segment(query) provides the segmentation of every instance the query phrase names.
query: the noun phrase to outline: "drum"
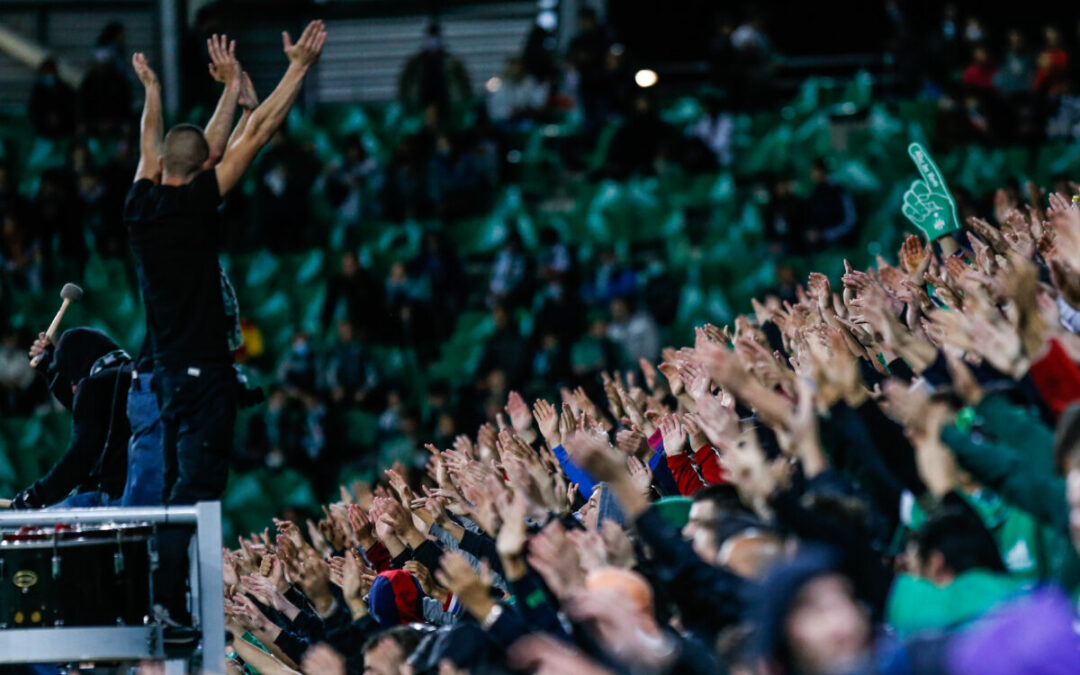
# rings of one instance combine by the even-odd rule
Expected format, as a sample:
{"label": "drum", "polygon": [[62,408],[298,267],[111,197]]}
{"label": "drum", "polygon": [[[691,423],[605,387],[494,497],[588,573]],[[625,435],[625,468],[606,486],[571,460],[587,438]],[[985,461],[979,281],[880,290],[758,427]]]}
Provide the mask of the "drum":
{"label": "drum", "polygon": [[76,528],[59,525],[51,529],[26,528],[0,535],[0,629],[63,626],[96,626],[141,625],[152,610],[151,561],[154,528],[149,525],[108,525],[84,525]]}

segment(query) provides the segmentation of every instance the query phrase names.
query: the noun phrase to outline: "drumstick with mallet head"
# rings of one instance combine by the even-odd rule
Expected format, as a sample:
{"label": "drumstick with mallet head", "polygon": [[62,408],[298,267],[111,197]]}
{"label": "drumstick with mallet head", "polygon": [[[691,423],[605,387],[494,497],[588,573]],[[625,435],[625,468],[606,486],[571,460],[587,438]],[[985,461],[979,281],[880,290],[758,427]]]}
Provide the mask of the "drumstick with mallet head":
{"label": "drumstick with mallet head", "polygon": [[[83,295],[83,289],[77,285],[72,283],[66,283],[60,291],[60,296],[62,300],[62,304],[48,328],[46,332],[46,336],[50,341],[55,334],[60,324],[63,317],[71,303],[79,301]],[[43,358],[44,353],[32,358],[30,366],[36,368]]]}

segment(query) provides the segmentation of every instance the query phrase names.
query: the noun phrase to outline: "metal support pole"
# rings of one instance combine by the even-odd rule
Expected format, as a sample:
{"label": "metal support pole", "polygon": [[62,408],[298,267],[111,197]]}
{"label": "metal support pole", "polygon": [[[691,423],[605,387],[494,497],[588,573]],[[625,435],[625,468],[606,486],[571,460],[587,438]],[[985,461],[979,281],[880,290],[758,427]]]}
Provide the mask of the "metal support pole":
{"label": "metal support pole", "polygon": [[180,80],[181,76],[180,61],[180,44],[179,35],[183,27],[178,11],[178,3],[173,0],[159,0],[159,18],[162,72],[163,102],[166,119],[174,118],[180,106]]}
{"label": "metal support pole", "polygon": [[572,39],[576,35],[577,29],[577,13],[579,4],[577,0],[561,0],[559,4],[559,25],[557,35],[557,40],[558,50],[563,53],[567,50]]}
{"label": "metal support pole", "polygon": [[225,675],[225,635],[223,594],[221,503],[215,502],[201,502],[196,505],[197,519],[198,597],[203,649],[203,660],[201,672],[208,675]]}
{"label": "metal support pole", "polygon": [[[167,507],[104,507],[65,509],[50,509],[0,512],[0,527],[13,527],[51,525],[59,523],[73,524],[78,523],[132,523],[137,522],[186,524],[197,523],[197,506],[169,506]],[[220,522],[218,528],[220,537]]]}

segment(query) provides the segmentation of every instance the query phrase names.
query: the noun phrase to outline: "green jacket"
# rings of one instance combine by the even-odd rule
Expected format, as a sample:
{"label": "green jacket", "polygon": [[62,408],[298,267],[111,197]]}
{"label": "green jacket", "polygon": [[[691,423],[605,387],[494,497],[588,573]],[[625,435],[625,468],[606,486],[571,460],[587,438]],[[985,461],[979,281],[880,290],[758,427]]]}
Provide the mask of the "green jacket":
{"label": "green jacket", "polygon": [[958,628],[978,618],[997,606],[1022,593],[1024,589],[1021,581],[1009,575],[991,573],[984,570],[970,570],[959,575],[947,586],[939,587],[929,581],[905,574],[898,575],[895,579],[886,606],[886,623],[895,629],[902,638],[917,632],[928,630],[949,630]]}
{"label": "green jacket", "polygon": [[[989,489],[980,489],[969,493],[956,491],[980,517],[984,525],[994,538],[1005,566],[1014,577],[1028,583],[1034,583],[1049,576],[1050,568],[1045,548],[1044,528],[1026,511],[1009,505]],[[906,530],[917,530],[926,522],[926,513],[919,503],[915,501]]]}
{"label": "green jacket", "polygon": [[[1080,584],[1080,562],[1069,540],[1068,507],[1065,496],[1065,480],[1054,473],[1051,453],[1053,434],[1042,422],[1028,411],[1009,404],[1000,394],[986,397],[975,409],[977,419],[981,421],[981,431],[962,431],[954,425],[942,429],[941,438],[953,451],[960,465],[977,481],[997,494],[1010,506],[1026,512],[1039,524],[1047,577],[1061,584],[1068,590],[1075,590]],[[1002,550],[1003,557],[1007,557],[1010,551]]]}
{"label": "green jacket", "polygon": [[983,432],[965,432],[953,425],[944,427],[940,437],[953,451],[959,463],[978,481],[998,494],[1009,503],[1030,513],[1040,522],[1068,536],[1068,509],[1066,505],[1064,479],[1053,473],[1051,453],[1053,436],[1041,422],[1004,401],[1001,395],[993,395],[985,398],[975,409],[976,417],[982,421]]}

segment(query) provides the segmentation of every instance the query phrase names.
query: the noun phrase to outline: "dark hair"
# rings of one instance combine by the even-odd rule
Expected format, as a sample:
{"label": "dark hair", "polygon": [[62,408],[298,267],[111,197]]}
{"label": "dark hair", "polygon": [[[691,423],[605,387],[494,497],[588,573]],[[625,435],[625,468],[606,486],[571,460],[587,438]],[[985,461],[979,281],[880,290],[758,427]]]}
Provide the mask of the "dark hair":
{"label": "dark hair", "polygon": [[209,147],[202,130],[195,125],[184,123],[175,126],[166,134],[162,151],[165,171],[174,176],[187,177],[197,173],[209,157]]}
{"label": "dark hair", "polygon": [[692,502],[695,503],[709,501],[713,502],[717,509],[725,510],[732,509],[741,509],[741,503],[736,489],[731,484],[712,484],[698,490],[692,497]]}
{"label": "dark hair", "polygon": [[374,649],[385,639],[392,639],[399,647],[407,658],[418,646],[423,636],[420,632],[408,626],[399,626],[376,634],[370,637],[364,642],[362,650],[365,654]]}
{"label": "dark hair", "polygon": [[995,541],[975,515],[956,508],[947,508],[932,515],[920,529],[912,534],[910,541],[915,544],[918,556],[923,562],[935,551],[941,553],[949,570],[955,574],[978,568],[1004,573],[1006,569]]}
{"label": "dark hair", "polygon": [[803,506],[863,537],[871,538],[872,534],[870,524],[871,510],[868,504],[858,496],[828,491],[808,492],[801,499]]}

